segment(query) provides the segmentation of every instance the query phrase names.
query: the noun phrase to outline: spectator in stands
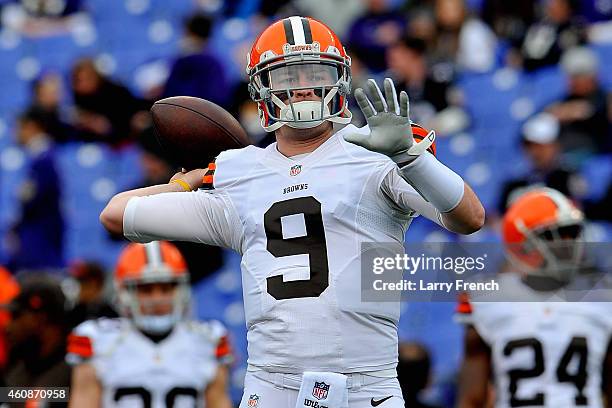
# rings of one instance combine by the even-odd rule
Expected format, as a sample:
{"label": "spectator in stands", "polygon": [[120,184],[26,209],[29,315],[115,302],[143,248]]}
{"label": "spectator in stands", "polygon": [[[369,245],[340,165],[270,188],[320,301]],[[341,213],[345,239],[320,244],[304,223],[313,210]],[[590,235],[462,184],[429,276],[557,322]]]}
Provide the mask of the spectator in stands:
{"label": "spectator in stands", "polygon": [[596,54],[591,50],[585,47],[577,47],[566,52],[561,61],[561,65],[568,78],[568,94],[559,102],[548,107],[547,111],[553,114],[561,123],[560,142],[563,150],[570,159],[578,165],[586,158],[593,154],[609,152],[611,147],[610,140],[610,124],[608,118],[609,101],[606,93],[598,81],[598,59]]}
{"label": "spectator in stands", "polygon": [[430,55],[435,70],[444,72],[444,65],[456,66],[460,70],[476,72],[486,72],[492,69],[496,62],[496,54],[497,40],[495,35],[489,27],[475,16],[469,16],[464,0],[435,0],[435,16],[437,24],[437,33],[434,47]]}
{"label": "spectator in stands", "polygon": [[80,260],[72,263],[69,268],[69,275],[78,282],[78,296],[75,305],[70,314],[71,318],[71,326],[74,327],[85,320],[103,317],[117,317],[117,313],[105,297],[104,288],[105,290],[106,276],[103,267],[94,262],[80,261]]}
{"label": "spectator in stands", "polygon": [[61,76],[53,72],[49,72],[42,75],[34,81],[32,88],[32,103],[31,107],[37,109],[44,120],[46,129],[55,142],[64,142],[73,139],[74,128],[64,119],[61,105],[62,101],[63,83]]}
{"label": "spectator in stands", "polygon": [[426,44],[426,49],[429,50],[435,48],[436,37],[437,33],[437,25],[434,13],[432,9],[424,6],[416,7],[409,8],[407,15],[409,18],[407,30],[407,35],[413,37],[423,40]]}
{"label": "spectator in stands", "polygon": [[26,150],[31,157],[30,167],[19,191],[20,217],[13,227],[9,237],[9,269],[16,271],[26,269],[30,270],[41,269],[56,269],[64,266],[63,246],[64,230],[64,222],[60,205],[61,197],[61,184],[56,167],[55,151],[52,140],[46,132],[44,117],[36,110],[29,110],[21,115],[18,121],[17,140]]}
{"label": "spectator in stands", "polygon": [[516,0],[512,1],[502,0],[484,0],[481,14],[483,19],[494,31],[497,36],[508,41],[514,46],[520,48],[523,39],[528,28],[535,20],[535,9],[533,0]]}
{"label": "spectator in stands", "polygon": [[585,31],[576,14],[580,3],[579,0],[546,0],[544,6],[544,16],[538,21],[532,24],[528,29],[522,44],[521,51],[523,66],[527,71],[532,71],[542,67],[554,65],[558,63],[564,51],[584,43],[585,39]]}
{"label": "spectator in stands", "polygon": [[397,369],[398,380],[401,387],[406,407],[415,408],[437,408],[433,405],[422,402],[420,395],[422,391],[426,389],[430,380],[431,370],[431,362],[429,353],[426,347],[421,344],[414,342],[408,342],[399,344],[399,359]]}
{"label": "spectator in stands", "polygon": [[297,7],[297,15],[309,16],[320,21],[324,21],[340,38],[345,38],[348,30],[357,17],[363,14],[365,5],[363,1],[345,0],[293,0],[293,4]]}
{"label": "spectator in stands", "polygon": [[79,138],[85,141],[101,141],[116,145],[130,139],[132,122],[136,114],[149,108],[149,104],[133,96],[127,88],[107,78],[100,73],[91,59],[84,59],[77,62],[72,69],[72,88],[76,110],[75,125]]}
{"label": "spectator in stands", "polygon": [[13,299],[19,292],[19,286],[16,281],[8,270],[0,266],[0,378],[8,361],[8,353],[6,337],[6,330],[10,320],[10,314],[8,311],[8,306]]}
{"label": "spectator in stands", "polygon": [[500,214],[504,213],[509,203],[526,188],[530,187],[545,186],[555,189],[570,197],[575,197],[576,176],[572,170],[563,165],[561,158],[561,150],[559,140],[560,124],[554,116],[548,113],[540,113],[527,121],[522,128],[522,146],[525,154],[530,163],[524,174],[517,178],[506,182],[502,187],[502,193],[498,208]]}
{"label": "spectator in stands", "polygon": [[2,10],[1,21],[8,27],[13,30],[18,31],[29,36],[46,36],[60,34],[70,30],[73,18],[82,12],[82,0],[22,0],[10,1],[4,1],[8,4]]}
{"label": "spectator in stands", "polygon": [[238,119],[240,123],[254,143],[260,147],[265,147],[275,141],[274,134],[265,132],[261,126],[257,105],[251,100],[248,88],[248,82],[246,80],[238,82],[234,87],[228,108],[228,110],[234,117]]}
{"label": "spectator in stands", "polygon": [[348,32],[348,45],[351,49],[352,53],[365,63],[369,70],[375,72],[381,72],[386,68],[385,61],[385,51],[388,46],[396,42],[402,36],[406,29],[406,22],[403,16],[390,8],[388,0],[366,0],[367,8],[364,14],[355,20]]}
{"label": "spectator in stands", "polygon": [[177,57],[173,64],[165,86],[164,97],[181,95],[192,96],[206,99],[222,106],[228,106],[228,85],[222,64],[216,56],[209,52],[207,46],[213,23],[212,19],[202,14],[195,14],[186,21],[184,37],[181,42],[181,55]]}
{"label": "spectator in stands", "polygon": [[[10,362],[4,377],[5,386],[34,387],[68,387],[70,383],[70,368],[65,362],[66,337],[70,328],[66,326],[66,300],[59,284],[47,276],[39,276],[35,275],[22,282],[21,292],[10,305],[11,319],[8,329],[8,337]],[[14,406],[27,406],[23,404]]]}
{"label": "spectator in stands", "polygon": [[425,125],[430,122],[436,113],[446,108],[449,104],[447,98],[450,83],[433,77],[428,68],[426,58],[426,43],[421,39],[410,37],[404,37],[388,48],[387,53],[387,64],[389,68],[391,77],[394,79],[397,90],[406,90],[410,96],[411,118],[416,121]]}

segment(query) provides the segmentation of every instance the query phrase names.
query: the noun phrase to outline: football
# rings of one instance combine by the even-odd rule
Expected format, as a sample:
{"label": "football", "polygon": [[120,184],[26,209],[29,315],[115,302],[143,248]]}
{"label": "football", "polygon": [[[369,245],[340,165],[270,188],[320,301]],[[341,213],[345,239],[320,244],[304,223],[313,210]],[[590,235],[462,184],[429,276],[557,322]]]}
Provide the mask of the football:
{"label": "football", "polygon": [[230,149],[240,148],[252,144],[247,134],[240,124],[231,114],[221,107],[209,101],[199,98],[184,96],[177,96],[163,99],[154,103],[151,111],[156,137],[164,150],[177,164],[188,170],[199,168],[206,168],[211,161],[222,151]]}

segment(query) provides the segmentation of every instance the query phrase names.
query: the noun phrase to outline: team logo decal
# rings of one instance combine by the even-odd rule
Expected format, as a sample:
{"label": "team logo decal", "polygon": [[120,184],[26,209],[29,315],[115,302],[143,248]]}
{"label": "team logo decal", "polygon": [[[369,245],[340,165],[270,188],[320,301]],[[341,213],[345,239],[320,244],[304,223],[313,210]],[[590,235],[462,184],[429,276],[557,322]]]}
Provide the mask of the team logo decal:
{"label": "team logo decal", "polygon": [[302,165],[295,165],[291,167],[290,170],[289,174],[292,176],[296,176],[300,173],[302,169]]}
{"label": "team logo decal", "polygon": [[252,408],[257,407],[260,398],[257,394],[253,394],[249,396],[248,403],[247,401],[248,406]]}
{"label": "team logo decal", "polygon": [[324,399],[327,397],[330,386],[330,385],[327,384],[323,382],[315,382],[315,384],[313,388],[312,394],[315,398],[319,400]]}

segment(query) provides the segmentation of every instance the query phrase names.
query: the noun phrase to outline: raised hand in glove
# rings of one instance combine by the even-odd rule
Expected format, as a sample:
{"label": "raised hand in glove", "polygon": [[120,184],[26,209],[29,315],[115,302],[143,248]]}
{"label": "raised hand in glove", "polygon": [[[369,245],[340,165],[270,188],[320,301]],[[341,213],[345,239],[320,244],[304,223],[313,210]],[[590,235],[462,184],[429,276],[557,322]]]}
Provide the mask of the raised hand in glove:
{"label": "raised hand in glove", "polygon": [[370,131],[370,135],[356,134],[351,134],[344,137],[347,141],[361,146],[369,150],[384,154],[388,156],[397,163],[404,165],[409,163],[425,151],[435,141],[435,134],[433,130],[421,143],[416,143],[413,137],[411,122],[409,116],[409,100],[406,91],[400,91],[399,104],[392,78],[384,78],[384,96],[376,83],[373,79],[369,79],[366,85],[370,98],[366,94],[362,88],[356,89],[354,95],[356,100],[368,123]]}

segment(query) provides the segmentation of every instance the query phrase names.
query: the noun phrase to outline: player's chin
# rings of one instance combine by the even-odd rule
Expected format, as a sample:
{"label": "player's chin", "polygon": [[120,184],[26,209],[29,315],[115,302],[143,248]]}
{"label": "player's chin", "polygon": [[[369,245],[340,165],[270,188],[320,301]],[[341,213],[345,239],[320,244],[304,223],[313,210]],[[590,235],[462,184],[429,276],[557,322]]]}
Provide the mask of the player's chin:
{"label": "player's chin", "polygon": [[322,123],[316,126],[309,128],[294,128],[288,125],[283,126],[280,130],[285,137],[290,138],[294,140],[306,140],[314,138],[319,136],[324,133],[328,131],[332,128],[332,123],[328,121],[323,121]]}

